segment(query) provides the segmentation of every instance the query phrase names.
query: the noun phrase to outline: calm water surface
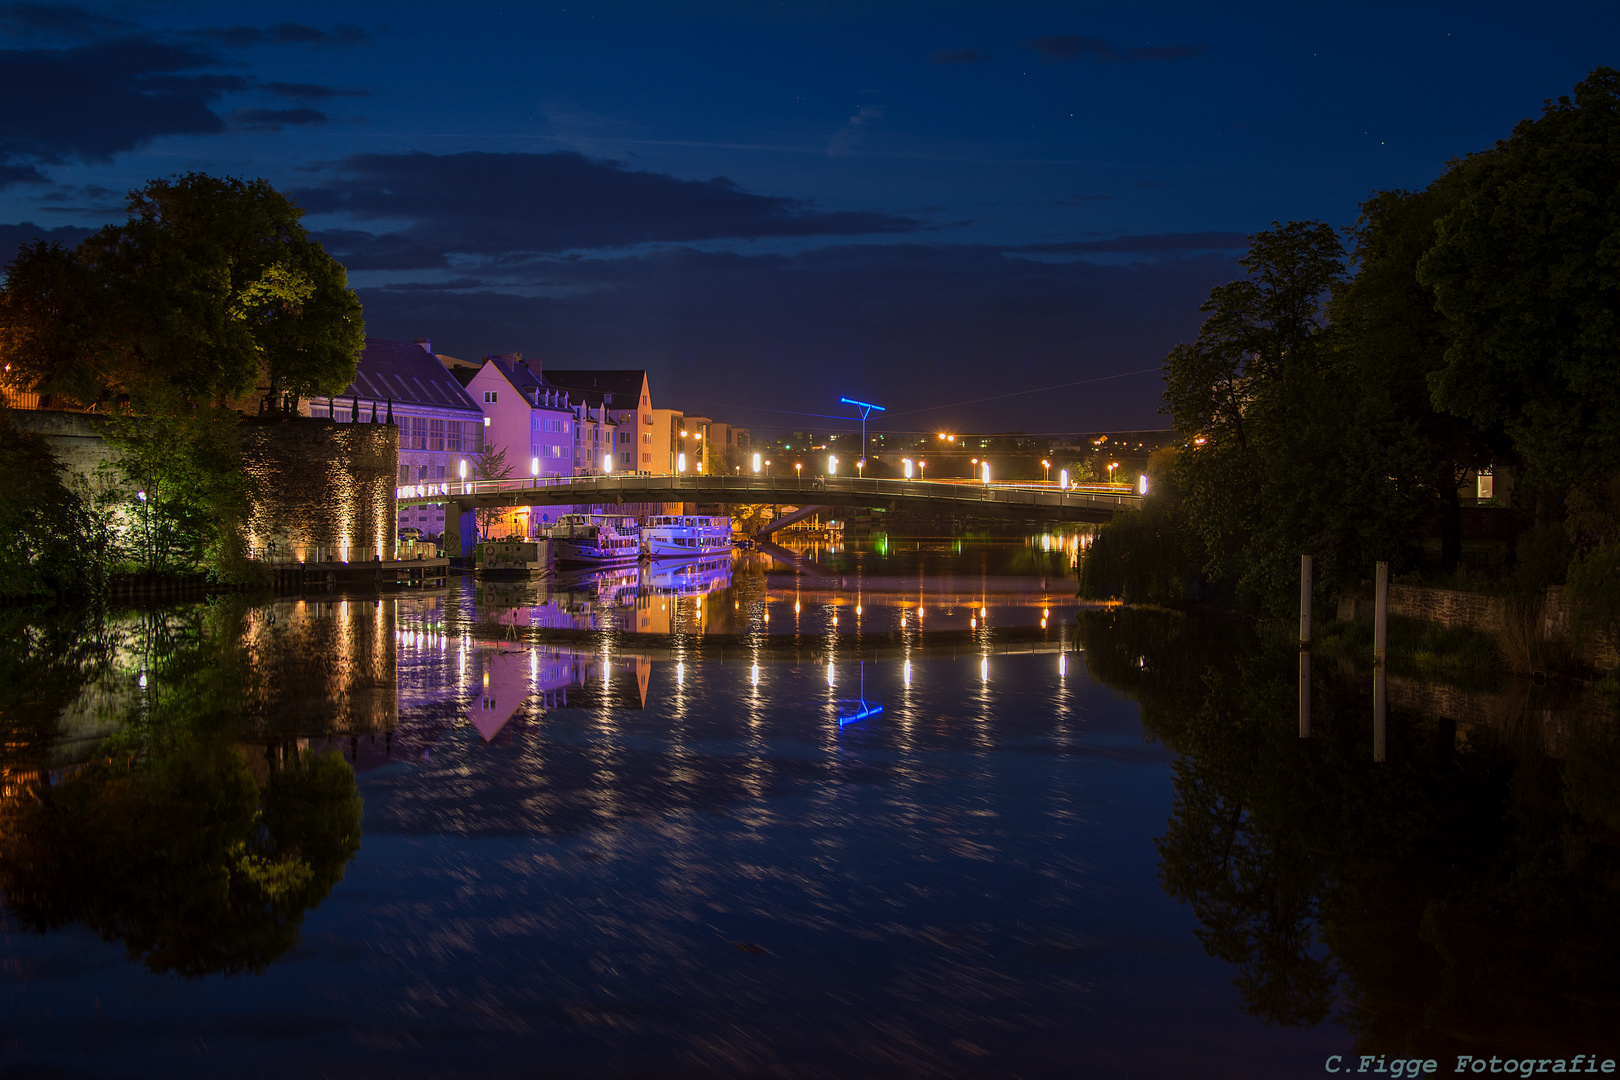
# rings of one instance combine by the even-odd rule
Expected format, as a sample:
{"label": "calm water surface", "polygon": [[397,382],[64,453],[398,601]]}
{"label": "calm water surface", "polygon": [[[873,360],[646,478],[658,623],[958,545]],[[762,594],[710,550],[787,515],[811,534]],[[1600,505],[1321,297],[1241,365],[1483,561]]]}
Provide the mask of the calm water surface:
{"label": "calm water surface", "polygon": [[724,1076],[775,1077],[1316,1076],[1330,1053],[1437,1054],[1463,1046],[1568,1054],[1613,1047],[1617,831],[1613,734],[1579,710],[1492,727],[1393,707],[1385,763],[1372,762],[1365,680],[1318,662],[1311,739],[1297,738],[1297,658],[1242,627],[1147,613],[1081,610],[1074,599],[1072,536],[1009,542],[888,542],[517,582],[456,581],[440,594],[206,605],[135,613],[4,612],[19,648],[6,663],[4,1054],[8,1076]]}

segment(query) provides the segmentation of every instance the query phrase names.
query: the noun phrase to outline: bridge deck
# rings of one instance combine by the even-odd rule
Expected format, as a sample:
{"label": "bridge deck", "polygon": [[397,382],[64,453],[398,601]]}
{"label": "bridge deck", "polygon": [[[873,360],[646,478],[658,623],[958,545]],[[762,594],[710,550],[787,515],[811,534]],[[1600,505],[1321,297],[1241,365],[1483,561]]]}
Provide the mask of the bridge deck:
{"label": "bridge deck", "polygon": [[395,489],[400,506],[455,503],[463,510],[538,505],[652,503],[663,502],[853,506],[940,513],[965,513],[1058,521],[1107,522],[1118,511],[1139,505],[1140,497],[1123,485],[1094,485],[1062,491],[1056,485],[830,477],[805,478],[791,477],[627,474],[572,477],[530,478],[409,485]]}

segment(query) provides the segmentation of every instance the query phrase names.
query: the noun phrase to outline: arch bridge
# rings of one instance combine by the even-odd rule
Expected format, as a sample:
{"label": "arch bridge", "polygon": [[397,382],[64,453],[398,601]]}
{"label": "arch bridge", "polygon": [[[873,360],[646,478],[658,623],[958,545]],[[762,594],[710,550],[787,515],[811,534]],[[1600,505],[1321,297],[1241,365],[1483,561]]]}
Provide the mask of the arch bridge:
{"label": "arch bridge", "polygon": [[445,506],[446,547],[452,546],[452,533],[459,533],[459,515],[469,510],[551,505],[620,505],[628,503],[710,503],[873,508],[930,513],[958,513],[1028,521],[1105,523],[1121,510],[1136,507],[1142,498],[1125,485],[1082,485],[1065,491],[1054,484],[986,483],[975,481],[934,481],[848,477],[799,477],[625,474],[566,477],[524,478],[407,485],[395,489],[399,507],[432,504]]}

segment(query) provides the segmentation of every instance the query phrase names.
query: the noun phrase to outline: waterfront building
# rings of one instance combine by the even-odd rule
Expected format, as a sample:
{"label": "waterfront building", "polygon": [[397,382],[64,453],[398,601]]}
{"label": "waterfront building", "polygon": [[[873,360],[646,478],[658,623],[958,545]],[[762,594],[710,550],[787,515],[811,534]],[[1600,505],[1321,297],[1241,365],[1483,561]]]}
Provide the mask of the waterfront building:
{"label": "waterfront building", "polygon": [[[575,475],[588,475],[604,471],[649,473],[656,471],[655,418],[647,375],[644,369],[548,369],[543,373],[550,384],[566,391],[580,407],[577,413],[584,426],[576,429]],[[604,470],[607,455],[612,455],[611,470]]]}
{"label": "waterfront building", "polygon": [[680,410],[657,408],[651,410],[653,425],[644,426],[644,434],[651,437],[645,442],[651,449],[652,458],[650,471],[655,474],[675,474],[681,472],[679,455],[681,451],[679,434],[683,428],[685,417]]}
{"label": "waterfront building", "polygon": [[[399,426],[397,484],[441,482],[456,478],[461,462],[482,452],[485,416],[479,406],[433,353],[429,339],[406,343],[367,337],[353,382],[338,396],[307,399],[300,403],[300,413],[315,418],[329,418],[339,423],[393,423]],[[442,535],[444,528],[442,507],[426,506],[399,511],[398,528],[414,527],[429,535]]]}

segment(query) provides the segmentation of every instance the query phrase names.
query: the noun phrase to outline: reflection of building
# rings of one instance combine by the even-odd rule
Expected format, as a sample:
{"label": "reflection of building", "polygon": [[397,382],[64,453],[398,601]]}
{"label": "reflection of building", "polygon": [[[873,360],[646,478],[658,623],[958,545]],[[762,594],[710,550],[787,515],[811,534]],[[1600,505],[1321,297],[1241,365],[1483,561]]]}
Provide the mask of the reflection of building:
{"label": "reflection of building", "polygon": [[321,602],[298,600],[249,609],[242,635],[255,678],[249,684],[241,712],[250,729],[266,739],[299,738],[384,732],[395,727],[399,708],[396,662],[395,607],[394,601],[360,600]]}

